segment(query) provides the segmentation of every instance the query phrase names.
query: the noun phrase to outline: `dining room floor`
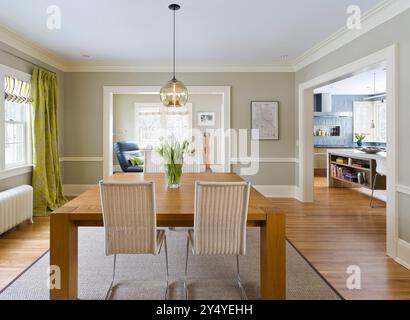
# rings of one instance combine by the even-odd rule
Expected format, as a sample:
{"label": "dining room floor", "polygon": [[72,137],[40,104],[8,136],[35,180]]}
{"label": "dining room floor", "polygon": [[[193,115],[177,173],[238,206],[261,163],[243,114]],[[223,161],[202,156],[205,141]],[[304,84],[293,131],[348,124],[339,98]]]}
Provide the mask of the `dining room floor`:
{"label": "dining room floor", "polygon": [[[385,251],[386,236],[385,208],[371,209],[368,204],[368,196],[348,189],[328,188],[323,184],[323,180],[317,180],[315,191],[316,201],[311,204],[303,204],[294,199],[272,199],[276,206],[285,211],[287,218],[287,238],[321,275],[346,299],[410,299],[410,271],[386,256]],[[5,286],[46,252],[49,248],[49,217],[34,218],[34,225],[26,224],[12,230],[0,236],[0,289]],[[362,290],[350,290],[346,288],[346,270],[349,265],[357,265],[361,267],[362,279]]]}
{"label": "dining room floor", "polygon": [[[410,299],[410,270],[402,266],[386,255],[386,208],[370,208],[369,203],[369,196],[348,188],[327,188],[324,178],[315,178],[315,203],[302,203],[294,199],[272,199],[276,206],[285,211],[287,224],[286,231],[288,239],[298,250],[345,299]],[[346,274],[348,266],[359,266],[361,271],[361,290],[351,290],[347,288],[346,282],[350,274]],[[376,199],[376,205],[381,206],[386,204]]]}

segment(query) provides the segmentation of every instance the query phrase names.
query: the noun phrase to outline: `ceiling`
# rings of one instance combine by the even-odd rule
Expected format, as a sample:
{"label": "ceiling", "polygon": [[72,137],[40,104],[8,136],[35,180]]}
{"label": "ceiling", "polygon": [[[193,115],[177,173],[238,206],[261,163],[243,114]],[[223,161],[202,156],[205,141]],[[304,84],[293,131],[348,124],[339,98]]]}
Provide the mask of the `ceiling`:
{"label": "ceiling", "polygon": [[[330,93],[334,95],[369,95],[382,93],[386,93],[386,71],[385,67],[381,67],[376,69],[367,71],[337,82],[335,82],[317,89],[313,92],[318,93]],[[375,81],[373,80],[376,79],[376,88],[374,85]]]}
{"label": "ceiling", "polygon": [[[348,15],[346,11],[348,6],[352,4],[350,0],[208,0],[179,0],[182,9],[177,12],[177,63],[181,66],[266,66],[289,63],[317,44],[345,26]],[[0,0],[0,24],[37,44],[60,58],[73,63],[130,63],[147,66],[169,66],[172,58],[172,14],[167,7],[173,0],[52,0]],[[62,15],[62,26],[60,30],[48,30],[46,24],[47,16],[46,9],[51,4],[60,6]],[[378,0],[355,0],[354,4],[359,5],[363,14],[383,1]]]}

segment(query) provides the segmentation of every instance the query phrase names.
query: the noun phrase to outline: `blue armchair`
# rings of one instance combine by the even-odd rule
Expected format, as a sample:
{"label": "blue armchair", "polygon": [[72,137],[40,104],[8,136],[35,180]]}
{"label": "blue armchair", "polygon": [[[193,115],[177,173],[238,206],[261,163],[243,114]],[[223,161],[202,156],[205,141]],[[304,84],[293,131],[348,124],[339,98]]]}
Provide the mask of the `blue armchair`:
{"label": "blue armchair", "polygon": [[119,163],[123,172],[143,172],[143,167],[141,166],[132,166],[129,161],[130,158],[135,157],[142,157],[143,155],[138,151],[139,147],[137,143],[133,142],[117,142],[114,146],[114,150],[116,154]]}

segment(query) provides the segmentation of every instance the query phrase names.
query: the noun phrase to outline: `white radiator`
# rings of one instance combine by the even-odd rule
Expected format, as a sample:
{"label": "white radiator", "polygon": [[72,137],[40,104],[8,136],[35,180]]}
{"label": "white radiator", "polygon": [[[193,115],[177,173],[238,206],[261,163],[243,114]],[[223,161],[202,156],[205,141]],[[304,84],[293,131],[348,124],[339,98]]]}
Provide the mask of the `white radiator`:
{"label": "white radiator", "polygon": [[33,191],[32,187],[27,185],[23,185],[6,191],[0,192],[0,234],[1,234],[13,228],[23,222],[29,220],[32,222],[33,214]]}

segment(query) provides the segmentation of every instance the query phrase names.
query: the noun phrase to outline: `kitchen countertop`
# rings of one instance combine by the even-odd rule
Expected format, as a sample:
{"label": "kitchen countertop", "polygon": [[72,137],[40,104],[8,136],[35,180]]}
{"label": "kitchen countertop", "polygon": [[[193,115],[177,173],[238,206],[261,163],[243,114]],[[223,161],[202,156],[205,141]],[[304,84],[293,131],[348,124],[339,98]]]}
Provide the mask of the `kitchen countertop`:
{"label": "kitchen countertop", "polygon": [[333,146],[319,145],[315,145],[314,148],[332,149],[354,149],[354,147],[348,146],[339,146],[331,145]]}
{"label": "kitchen countertop", "polygon": [[381,159],[386,159],[387,154],[385,153],[387,152],[380,152],[376,154],[369,154],[359,150],[355,149],[354,150],[350,149],[339,149],[341,150],[334,151],[330,151],[331,154],[342,156],[355,158],[370,159],[376,159],[374,160]]}

